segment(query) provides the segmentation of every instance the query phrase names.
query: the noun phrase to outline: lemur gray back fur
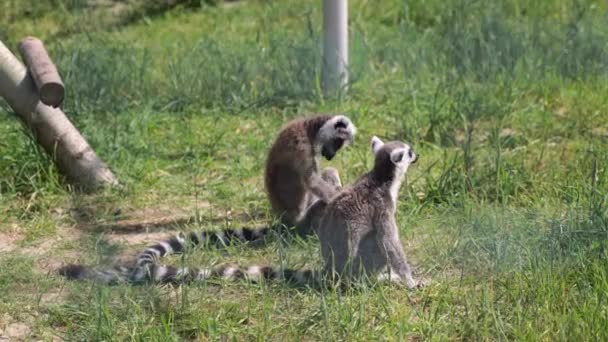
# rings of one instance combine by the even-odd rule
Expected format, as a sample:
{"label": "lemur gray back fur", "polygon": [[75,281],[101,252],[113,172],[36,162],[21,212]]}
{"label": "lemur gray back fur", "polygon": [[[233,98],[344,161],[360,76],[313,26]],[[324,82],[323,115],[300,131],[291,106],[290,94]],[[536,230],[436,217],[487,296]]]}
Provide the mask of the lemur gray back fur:
{"label": "lemur gray back fur", "polygon": [[373,170],[361,177],[355,184],[345,189],[332,200],[327,206],[318,231],[322,253],[325,263],[325,272],[336,274],[346,278],[357,278],[363,275],[372,276],[388,271],[393,280],[401,281],[411,288],[417,285],[405,256],[399,237],[395,216],[398,191],[408,167],[417,161],[417,156],[410,146],[398,141],[389,142],[385,144],[375,136],[371,144],[375,159]]}

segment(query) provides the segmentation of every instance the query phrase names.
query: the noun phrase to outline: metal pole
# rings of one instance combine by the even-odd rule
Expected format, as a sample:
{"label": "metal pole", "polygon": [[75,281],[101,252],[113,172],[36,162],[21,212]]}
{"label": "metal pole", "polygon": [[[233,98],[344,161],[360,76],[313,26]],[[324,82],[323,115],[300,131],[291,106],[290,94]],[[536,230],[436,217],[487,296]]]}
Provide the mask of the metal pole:
{"label": "metal pole", "polygon": [[326,94],[330,94],[340,90],[344,91],[348,82],[348,0],[323,0],[323,81],[323,89]]}

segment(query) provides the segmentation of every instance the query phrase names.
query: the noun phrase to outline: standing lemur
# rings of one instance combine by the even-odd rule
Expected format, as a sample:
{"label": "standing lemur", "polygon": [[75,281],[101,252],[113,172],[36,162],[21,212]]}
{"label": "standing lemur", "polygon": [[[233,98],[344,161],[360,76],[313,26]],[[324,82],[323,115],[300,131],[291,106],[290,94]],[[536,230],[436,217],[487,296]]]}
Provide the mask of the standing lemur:
{"label": "standing lemur", "polygon": [[[246,268],[230,265],[224,265],[211,268],[187,268],[161,265],[147,259],[141,259],[139,264],[133,267],[117,267],[109,269],[92,269],[79,265],[70,265],[61,269],[60,273],[72,279],[88,279],[108,283],[123,282],[142,282],[146,281],[179,283],[205,280],[212,277],[220,277],[226,279],[236,279],[245,278],[255,281],[266,279],[283,279],[301,284],[314,282],[325,276],[337,275],[349,279],[357,279],[363,276],[374,277],[385,276],[385,271],[395,277],[390,280],[401,282],[411,288],[416,287],[417,283],[414,279],[401,245],[395,218],[398,191],[409,166],[417,161],[418,157],[409,146],[401,142],[395,141],[384,144],[379,138],[373,136],[371,146],[375,158],[373,169],[330,200],[325,209],[317,231],[321,245],[321,249],[325,267],[322,273],[305,269],[295,270],[286,270],[275,267],[254,265]],[[179,240],[179,246],[184,244],[185,240]]]}

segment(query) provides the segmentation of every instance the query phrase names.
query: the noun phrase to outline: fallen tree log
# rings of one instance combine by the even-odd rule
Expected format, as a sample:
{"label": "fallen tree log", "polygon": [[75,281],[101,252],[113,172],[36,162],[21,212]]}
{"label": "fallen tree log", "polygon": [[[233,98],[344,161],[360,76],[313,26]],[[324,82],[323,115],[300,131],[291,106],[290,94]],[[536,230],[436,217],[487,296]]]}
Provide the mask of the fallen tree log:
{"label": "fallen tree log", "polygon": [[63,101],[64,95],[64,86],[57,69],[40,40],[34,37],[27,37],[20,42],[19,47],[19,51],[36,86],[41,101],[45,104],[54,107],[59,107]]}
{"label": "fallen tree log", "polygon": [[47,106],[40,101],[33,81],[24,66],[0,40],[0,94],[25,124],[32,132],[36,140],[52,158],[59,170],[72,184],[85,189],[92,189],[102,185],[114,185],[118,184],[116,177],[101,159],[99,159],[91,147],[60,109]]}

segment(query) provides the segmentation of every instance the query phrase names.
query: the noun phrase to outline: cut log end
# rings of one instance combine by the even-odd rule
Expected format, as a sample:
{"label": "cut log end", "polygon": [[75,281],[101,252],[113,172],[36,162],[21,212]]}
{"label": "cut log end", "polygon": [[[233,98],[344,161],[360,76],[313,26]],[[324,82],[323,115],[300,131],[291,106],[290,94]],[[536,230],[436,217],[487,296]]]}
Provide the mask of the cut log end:
{"label": "cut log end", "polygon": [[49,106],[54,107],[58,107],[62,104],[64,97],[65,91],[63,85],[59,83],[55,82],[50,82],[42,85],[42,86],[39,90],[39,95],[41,102]]}

